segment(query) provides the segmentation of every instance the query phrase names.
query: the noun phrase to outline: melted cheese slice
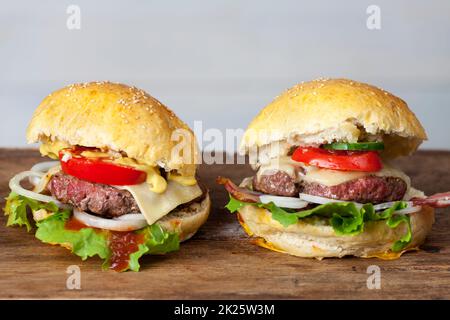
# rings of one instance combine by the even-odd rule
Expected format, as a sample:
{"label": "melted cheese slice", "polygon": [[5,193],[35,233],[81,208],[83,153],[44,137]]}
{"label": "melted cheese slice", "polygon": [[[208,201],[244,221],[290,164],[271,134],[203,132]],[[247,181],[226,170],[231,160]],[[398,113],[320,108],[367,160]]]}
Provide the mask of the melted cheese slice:
{"label": "melted cheese slice", "polygon": [[45,142],[41,144],[39,148],[40,152],[43,156],[47,156],[53,159],[58,160],[59,158],[59,151],[63,149],[71,147],[70,146],[70,145],[64,142],[58,141],[48,141],[50,142]]}
{"label": "melted cheese slice", "polygon": [[333,186],[341,184],[356,179],[371,175],[382,177],[397,177],[403,180],[407,184],[407,188],[410,189],[410,179],[405,173],[386,164],[383,164],[382,170],[375,172],[367,172],[345,171],[332,170],[326,169],[322,169],[312,166],[305,166],[306,174],[302,178],[304,181],[312,183],[319,183],[326,186]]}
{"label": "melted cheese slice", "polygon": [[203,193],[198,184],[191,186],[185,186],[173,181],[168,181],[166,190],[162,193],[158,193],[150,191],[146,183],[140,184],[141,185],[117,187],[119,189],[124,189],[129,191],[137,202],[141,212],[146,219],[148,224],[151,225],[174,209],[181,204],[191,201],[200,196]]}
{"label": "melted cheese slice", "polygon": [[181,184],[185,186],[191,186],[197,184],[196,178],[193,176],[184,176],[174,173],[169,172],[167,178],[169,180],[171,180]]}
{"label": "melted cheese slice", "polygon": [[272,173],[277,171],[281,171],[285,172],[290,176],[294,178],[296,177],[296,167],[300,167],[301,165],[300,163],[293,161],[290,157],[286,156],[282,156],[278,158],[271,158],[268,162],[261,165],[258,171],[257,176],[264,175],[268,175]]}
{"label": "melted cheese slice", "polygon": [[107,158],[111,156],[110,154],[102,152],[94,151],[83,151],[82,153],[81,151],[81,156],[87,158],[95,158],[93,159],[102,158]]}
{"label": "melted cheese slice", "polygon": [[34,187],[33,192],[39,193],[43,193],[45,190],[49,182],[53,176],[54,175],[58,172],[61,171],[61,167],[62,166],[58,165],[57,166],[50,168],[47,172],[40,180],[38,184]]}
{"label": "melted cheese slice", "polygon": [[305,167],[306,173],[301,179],[305,181],[311,183],[318,183],[327,186],[333,186],[337,185],[356,179],[361,178],[367,175],[367,173],[363,172],[343,171],[323,169],[316,167],[310,166]]}

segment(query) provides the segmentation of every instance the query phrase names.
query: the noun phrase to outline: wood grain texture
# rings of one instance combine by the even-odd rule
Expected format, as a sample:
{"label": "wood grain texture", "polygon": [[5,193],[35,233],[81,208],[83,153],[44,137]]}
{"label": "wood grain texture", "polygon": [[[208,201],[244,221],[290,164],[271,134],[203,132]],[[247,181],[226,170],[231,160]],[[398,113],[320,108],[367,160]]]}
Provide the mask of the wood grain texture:
{"label": "wood grain texture", "polygon": [[[274,252],[255,246],[241,229],[234,216],[223,209],[227,199],[227,193],[213,181],[220,174],[237,180],[252,173],[247,165],[201,165],[200,177],[208,186],[212,195],[213,207],[210,218],[193,239],[183,244],[180,251],[163,256],[147,256],[143,259],[141,272],[116,273],[111,271],[101,271],[99,259],[91,259],[83,262],[62,248],[43,244],[24,229],[6,228],[4,215],[0,216],[0,299],[19,298],[144,299],[279,299],[450,299],[450,262],[449,209],[438,210],[435,226],[422,251],[406,254],[400,260],[390,261],[351,258],[315,260],[295,257]],[[413,185],[429,194],[450,189],[450,152],[428,151],[397,162],[412,177]],[[8,182],[14,173],[28,169],[35,163],[42,160],[37,151],[26,150],[0,149],[0,198],[6,197],[9,191]],[[66,268],[71,265],[79,265],[82,273],[81,290],[66,290]],[[366,285],[367,275],[366,270],[369,265],[378,265],[381,269],[381,290],[369,290]],[[5,206],[2,199],[0,205]]]}

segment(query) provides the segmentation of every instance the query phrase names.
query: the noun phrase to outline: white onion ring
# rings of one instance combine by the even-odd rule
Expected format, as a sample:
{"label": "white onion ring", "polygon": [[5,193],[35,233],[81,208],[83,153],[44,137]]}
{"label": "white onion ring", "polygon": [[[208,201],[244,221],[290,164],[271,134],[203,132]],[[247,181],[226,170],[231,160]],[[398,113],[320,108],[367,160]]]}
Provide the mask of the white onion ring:
{"label": "white onion ring", "polygon": [[[346,202],[350,202],[351,201],[346,201],[333,199],[317,196],[307,194],[303,193],[300,193],[299,196],[301,200],[306,201],[312,203],[319,204],[338,203]],[[364,205],[363,204],[355,202],[351,202],[354,203],[356,207],[360,208]]]}
{"label": "white onion ring", "polygon": [[118,218],[111,219],[107,219],[92,215],[85,212],[74,209],[73,213],[75,218],[87,226],[102,229],[116,231],[132,231],[140,229],[148,225],[144,217],[138,217],[134,214],[132,214],[132,217],[123,218],[128,215],[122,216]]}
{"label": "white onion ring", "polygon": [[[387,209],[393,206],[397,201],[391,201],[393,202],[388,202],[375,205],[374,206],[374,210],[377,211]],[[408,201],[407,202],[407,207],[405,209],[413,206],[413,203]]]}
{"label": "white onion ring", "polygon": [[64,208],[70,208],[69,206],[62,203],[57,200],[53,197],[45,195],[40,194],[26,189],[21,186],[21,181],[30,176],[38,177],[42,178],[45,174],[41,172],[25,171],[18,174],[11,179],[9,183],[9,186],[12,191],[22,196],[46,203],[53,202],[58,206]]}
{"label": "white onion ring", "polygon": [[115,218],[113,219],[120,221],[141,221],[146,222],[146,220],[142,213],[129,213]]}
{"label": "white onion ring", "polygon": [[[47,172],[52,168],[58,165],[59,165],[59,161],[44,161],[46,162],[41,162],[34,165],[30,170],[30,171],[42,173],[46,173]],[[29,176],[29,181],[32,185],[36,187],[40,182],[41,179],[35,176]]]}
{"label": "white onion ring", "polygon": [[272,202],[276,205],[280,207],[286,208],[299,209],[306,207],[309,203],[298,198],[290,197],[273,196],[269,195],[262,195],[260,196],[259,196],[261,203],[267,204],[268,203]]}
{"label": "white onion ring", "polygon": [[58,165],[59,163],[59,161],[47,161],[45,162],[41,162],[34,165],[30,170],[30,171],[37,172],[41,172],[45,173],[46,172],[50,169]]}
{"label": "white onion ring", "polygon": [[423,208],[420,206],[414,206],[412,207],[408,207],[404,209],[399,210],[394,212],[394,214],[409,214],[417,212],[418,212]]}

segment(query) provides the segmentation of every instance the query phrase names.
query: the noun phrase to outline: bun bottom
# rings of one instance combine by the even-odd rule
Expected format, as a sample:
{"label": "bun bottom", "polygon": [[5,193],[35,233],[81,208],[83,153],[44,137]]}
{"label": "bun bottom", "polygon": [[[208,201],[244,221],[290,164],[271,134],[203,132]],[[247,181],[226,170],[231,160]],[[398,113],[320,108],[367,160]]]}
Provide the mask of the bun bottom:
{"label": "bun bottom", "polygon": [[320,259],[330,257],[343,257],[348,255],[366,258],[377,257],[383,259],[398,259],[405,251],[417,250],[419,245],[423,243],[434,222],[434,208],[424,207],[421,211],[411,214],[412,241],[402,252],[392,252],[390,249],[394,242],[403,236],[407,229],[403,224],[394,229],[389,228],[384,221],[377,221],[366,223],[364,233],[353,236],[337,236],[332,227],[324,224],[312,224],[301,220],[296,224],[285,228],[277,221],[272,219],[271,214],[268,210],[249,205],[240,209],[238,215],[239,220],[245,231],[251,236],[257,237],[256,244],[269,249],[301,257]]}
{"label": "bun bottom", "polygon": [[201,202],[196,202],[192,204],[188,207],[178,211],[174,211],[157,221],[165,230],[174,232],[178,232],[181,241],[185,241],[191,238],[197,231],[206,221],[209,215],[211,204],[210,198],[207,192],[206,195]]}

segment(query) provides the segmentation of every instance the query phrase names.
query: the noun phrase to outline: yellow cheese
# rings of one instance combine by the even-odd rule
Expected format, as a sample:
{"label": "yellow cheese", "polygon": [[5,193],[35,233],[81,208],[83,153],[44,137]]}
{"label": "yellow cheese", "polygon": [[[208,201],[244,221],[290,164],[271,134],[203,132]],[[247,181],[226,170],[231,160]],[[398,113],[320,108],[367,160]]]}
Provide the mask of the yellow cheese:
{"label": "yellow cheese", "polygon": [[42,193],[46,188],[49,182],[53,176],[54,175],[58,172],[61,171],[61,167],[62,166],[58,165],[54,167],[49,169],[45,175],[41,178],[38,184],[34,187],[33,192],[40,193]]}
{"label": "yellow cheese", "polygon": [[151,166],[140,164],[136,161],[129,158],[123,157],[112,160],[113,163],[124,165],[135,168],[135,169],[146,172],[147,176],[147,188],[150,188],[151,191],[157,193],[162,193],[166,190],[167,186],[167,182],[160,174],[159,170],[156,168]]}
{"label": "yellow cheese", "polygon": [[40,152],[43,156],[47,156],[53,159],[59,159],[59,151],[66,148],[69,148],[70,146],[69,144],[56,140],[58,141],[51,141],[45,142],[40,145]]}
{"label": "yellow cheese", "polygon": [[185,186],[191,186],[197,184],[197,182],[194,176],[182,176],[176,173],[169,172],[168,175],[168,180],[171,180],[176,182]]}
{"label": "yellow cheese", "polygon": [[81,154],[82,157],[89,158],[106,158],[111,157],[111,155],[107,153],[103,152],[95,151],[83,151]]}
{"label": "yellow cheese", "polygon": [[158,193],[149,191],[148,186],[144,183],[139,185],[119,187],[116,188],[128,190],[132,195],[136,201],[142,213],[146,219],[148,224],[151,225],[181,204],[186,203],[195,199],[200,196],[201,196],[202,192],[198,184],[191,186],[184,186],[178,183],[169,180],[165,193]]}
{"label": "yellow cheese", "polygon": [[398,252],[387,251],[387,252],[376,253],[369,255],[363,258],[378,258],[382,260],[394,260],[400,258],[403,253],[410,251],[419,251],[420,249],[416,247],[412,247],[414,248],[408,248],[402,251]]}
{"label": "yellow cheese", "polygon": [[305,166],[305,170],[306,172],[304,176],[302,176],[302,180],[311,183],[318,183],[327,186],[333,186],[337,185],[356,179],[363,177],[367,175],[367,173],[363,172],[342,171],[334,170],[323,169],[313,166]]}
{"label": "yellow cheese", "polygon": [[292,160],[289,156],[282,156],[278,158],[271,158],[268,162],[261,165],[258,171],[257,176],[264,175],[268,175],[272,172],[281,171],[285,172],[291,177],[295,178],[296,174],[296,167],[299,167],[301,164]]}
{"label": "yellow cheese", "polygon": [[337,185],[356,179],[371,175],[382,177],[397,177],[403,180],[407,184],[407,188],[410,189],[410,178],[400,170],[394,168],[387,164],[383,164],[382,170],[375,172],[342,171],[336,170],[322,169],[312,166],[305,166],[306,174],[301,178],[305,181],[310,182],[314,182],[322,184],[326,186],[333,186]]}

